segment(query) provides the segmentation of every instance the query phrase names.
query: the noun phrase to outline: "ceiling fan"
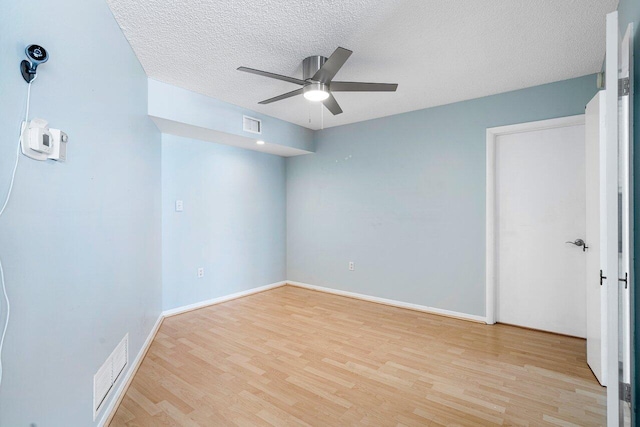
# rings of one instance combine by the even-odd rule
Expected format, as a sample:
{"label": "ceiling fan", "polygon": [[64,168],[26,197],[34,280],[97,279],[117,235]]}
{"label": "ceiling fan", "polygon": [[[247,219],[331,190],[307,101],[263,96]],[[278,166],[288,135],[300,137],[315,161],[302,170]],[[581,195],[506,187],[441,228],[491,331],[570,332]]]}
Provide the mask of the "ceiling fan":
{"label": "ceiling fan", "polygon": [[351,82],[332,81],[335,76],[353,52],[344,48],[338,47],[329,58],[321,56],[310,56],[303,60],[303,79],[299,79],[250,68],[246,67],[239,67],[238,70],[296,84],[302,87],[293,91],[259,102],[259,104],[267,104],[285,99],[301,94],[310,101],[321,101],[326,108],[334,115],[342,113],[343,111],[332,94],[332,92],[395,92],[398,84]]}

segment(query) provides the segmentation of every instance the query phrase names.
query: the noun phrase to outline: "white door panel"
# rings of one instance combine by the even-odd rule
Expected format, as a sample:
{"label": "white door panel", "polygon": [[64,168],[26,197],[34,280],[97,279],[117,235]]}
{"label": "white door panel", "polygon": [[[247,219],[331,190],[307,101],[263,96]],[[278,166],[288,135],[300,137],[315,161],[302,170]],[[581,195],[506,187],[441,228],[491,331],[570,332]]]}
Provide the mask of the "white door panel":
{"label": "white door panel", "polygon": [[620,42],[618,26],[618,11],[607,14],[606,37],[606,53],[605,76],[607,92],[605,99],[605,135],[604,165],[605,184],[603,189],[605,204],[603,212],[602,225],[605,229],[604,239],[600,242],[606,255],[606,261],[602,267],[604,274],[607,278],[604,282],[607,290],[607,311],[606,315],[607,331],[607,425],[611,427],[620,425],[621,420],[620,413],[620,396],[618,384],[619,372],[619,292],[618,221],[618,189],[619,185],[618,166],[618,115],[619,103],[617,93],[618,86]]}
{"label": "white door panel", "polygon": [[[632,334],[631,313],[631,289],[629,285],[633,283],[633,271],[631,267],[631,261],[633,257],[633,246],[631,237],[633,233],[632,219],[633,215],[633,199],[631,195],[633,171],[632,167],[631,122],[630,118],[633,92],[631,88],[632,82],[633,44],[633,27],[630,23],[621,42],[619,65],[619,78],[623,83],[628,81],[629,89],[619,93],[618,102],[618,121],[619,127],[618,138],[619,178],[618,182],[619,202],[619,254],[619,275],[621,280],[619,286],[619,342],[620,382],[627,384],[631,384],[631,338]],[[630,425],[631,407],[629,402],[624,401],[624,396],[621,396],[621,410],[620,425]]]}
{"label": "white door panel", "polygon": [[501,135],[497,137],[495,149],[496,174],[497,320],[501,322],[581,337],[586,337],[585,254],[582,249],[566,242],[585,238],[585,164],[584,125],[570,126]]}
{"label": "white door panel", "polygon": [[605,227],[601,227],[601,220],[604,214],[600,210],[605,208],[604,199],[601,189],[604,188],[604,175],[601,163],[604,158],[605,140],[604,117],[605,100],[606,92],[600,90],[587,106],[585,115],[586,167],[586,238],[589,248],[586,255],[587,329],[587,362],[600,383],[606,386],[606,363],[607,359],[606,344],[607,335],[606,320],[607,299],[606,287],[600,284],[600,272],[606,260],[606,255],[600,242],[604,237]]}

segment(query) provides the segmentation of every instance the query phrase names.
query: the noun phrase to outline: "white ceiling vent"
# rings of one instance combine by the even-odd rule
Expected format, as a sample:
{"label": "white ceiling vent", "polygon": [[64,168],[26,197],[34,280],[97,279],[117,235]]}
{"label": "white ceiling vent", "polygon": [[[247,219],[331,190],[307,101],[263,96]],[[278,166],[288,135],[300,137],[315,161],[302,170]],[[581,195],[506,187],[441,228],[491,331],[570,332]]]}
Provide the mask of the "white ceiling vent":
{"label": "white ceiling vent", "polygon": [[125,336],[105,362],[99,369],[94,376],[94,382],[93,386],[94,390],[93,402],[94,422],[97,415],[104,405],[110,392],[124,370],[128,363],[128,333]]}
{"label": "white ceiling vent", "polygon": [[247,116],[243,116],[243,129],[244,131],[257,134],[261,134],[262,132],[261,120]]}

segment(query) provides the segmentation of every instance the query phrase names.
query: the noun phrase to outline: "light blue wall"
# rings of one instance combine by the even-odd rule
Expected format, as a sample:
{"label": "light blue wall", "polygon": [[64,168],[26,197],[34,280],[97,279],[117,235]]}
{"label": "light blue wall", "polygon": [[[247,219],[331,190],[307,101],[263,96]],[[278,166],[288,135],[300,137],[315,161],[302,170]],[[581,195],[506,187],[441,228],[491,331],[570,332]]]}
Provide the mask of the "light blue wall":
{"label": "light blue wall", "polygon": [[[322,131],[317,134],[318,154],[284,160],[270,155],[172,136],[161,137],[147,117],[147,79],[103,0],[67,0],[64,4],[35,0],[29,3],[0,2],[0,130],[0,201],[8,187],[19,122],[23,114],[26,87],[17,70],[25,44],[41,43],[52,53],[50,62],[42,66],[33,90],[31,117],[44,117],[70,135],[68,163],[40,163],[21,157],[13,197],[0,223],[0,251],[12,304],[12,316],[3,357],[4,376],[0,391],[0,426],[92,426],[92,376],[125,333],[130,333],[130,360],[138,353],[160,311],[279,281],[285,278],[478,315],[484,314],[484,128],[580,113],[595,91],[595,78],[588,77]],[[184,213],[174,212],[174,200],[184,200]],[[305,129],[296,138],[312,147]],[[356,261],[356,272],[347,272],[347,261]],[[205,278],[197,279],[196,268],[205,267]]]}
{"label": "light blue wall", "polygon": [[[162,207],[163,239],[163,305],[166,310],[281,281],[286,279],[286,227],[285,160],[281,157],[214,143],[188,139],[171,135],[162,135]],[[183,200],[184,212],[175,212],[175,200]],[[197,267],[205,267],[205,277],[197,278]]]}
{"label": "light blue wall", "polygon": [[[490,127],[581,114],[596,91],[594,75],[581,78],[324,130],[316,133],[316,154],[287,159],[287,279],[475,315],[485,315],[485,130]],[[348,261],[355,261],[355,271],[348,271]]]}
{"label": "light blue wall", "polygon": [[[636,148],[640,145],[640,93],[638,89],[640,85],[640,2],[636,0],[620,0],[618,9],[620,34],[624,35],[628,24],[633,22],[634,30],[634,114],[633,122],[635,147],[634,154],[634,185],[635,215],[634,222],[635,226],[634,243],[636,254],[640,251],[640,210],[639,206],[640,200],[640,149]],[[640,323],[638,313],[640,309],[640,292],[636,291],[640,281],[638,275],[640,271],[640,258],[636,255],[633,263],[634,270],[635,286],[631,286],[632,298],[634,302],[633,321],[635,327],[633,339],[634,366],[632,367],[634,382],[632,392],[634,399],[634,411],[632,421],[634,426],[640,425],[640,421],[637,415],[637,409],[640,404],[640,396],[639,389],[640,379],[638,367],[640,363],[640,353],[636,350],[640,344]]]}
{"label": "light blue wall", "polygon": [[40,117],[69,133],[68,163],[37,162],[21,156],[12,199],[0,221],[0,256],[4,265],[7,288],[11,301],[11,320],[3,353],[4,375],[0,391],[0,426],[92,426],[92,377],[127,331],[130,335],[130,361],[137,354],[161,311],[160,135],[147,116],[147,79],[104,0],[69,0],[62,2],[35,0],[27,2],[0,1],[0,200],[4,200],[10,176],[27,86],[17,70],[26,44],[38,43],[49,49],[51,60],[39,68],[39,75],[32,88],[31,118]]}
{"label": "light blue wall", "polygon": [[[149,79],[149,92],[148,109],[149,115],[203,128],[254,139],[263,139],[268,143],[313,152],[314,148],[313,132],[309,129],[213,98],[155,80]],[[242,116],[245,115],[262,120],[262,134],[258,135],[243,131]]]}

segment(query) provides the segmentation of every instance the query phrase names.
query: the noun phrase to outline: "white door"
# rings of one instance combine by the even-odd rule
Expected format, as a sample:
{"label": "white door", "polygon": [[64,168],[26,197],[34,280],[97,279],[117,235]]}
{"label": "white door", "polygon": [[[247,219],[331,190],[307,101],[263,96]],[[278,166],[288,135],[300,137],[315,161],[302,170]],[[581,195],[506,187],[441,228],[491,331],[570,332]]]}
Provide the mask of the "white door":
{"label": "white door", "polygon": [[607,94],[605,98],[605,145],[603,165],[605,178],[603,191],[605,208],[603,210],[602,226],[605,228],[604,239],[600,242],[606,254],[602,268],[606,279],[604,283],[607,293],[607,311],[606,315],[607,331],[607,427],[618,426],[623,419],[621,414],[620,389],[618,385],[620,370],[619,362],[620,356],[619,321],[619,277],[619,177],[618,173],[619,161],[618,151],[619,147],[618,131],[619,123],[619,96],[618,98],[620,40],[618,26],[618,11],[607,14],[606,25],[606,63],[605,67]]}
{"label": "white door", "polygon": [[[619,130],[618,134],[619,178],[619,211],[620,231],[618,248],[619,252],[619,324],[619,347],[620,355],[619,360],[621,368],[619,381],[626,385],[630,385],[631,379],[631,304],[630,285],[633,281],[631,265],[633,250],[632,238],[633,230],[632,222],[633,212],[633,197],[631,197],[632,170],[630,113],[633,93],[631,89],[631,66],[633,59],[633,27],[630,23],[621,42],[620,56],[619,87],[623,90],[619,90]],[[624,395],[619,397],[621,402],[621,425],[629,425],[631,410],[630,402],[625,401]]]}
{"label": "white door", "polygon": [[579,337],[586,337],[586,290],[584,285],[586,262],[584,248],[568,243],[585,238],[585,129],[583,124],[548,128],[539,129],[500,135],[496,138],[495,148],[496,288],[496,320],[500,322]]}
{"label": "white door", "polygon": [[606,347],[607,331],[606,320],[607,298],[606,287],[600,278],[606,255],[604,248],[600,243],[604,238],[605,227],[601,227],[601,220],[605,217],[601,210],[605,208],[604,196],[601,191],[605,184],[604,170],[600,162],[604,160],[605,140],[604,115],[606,91],[601,91],[587,105],[585,115],[586,167],[586,241],[589,247],[586,253],[586,295],[587,349],[587,362],[600,383],[606,386],[606,366],[607,356]]}
{"label": "white door", "polygon": [[[630,291],[629,284],[632,279],[631,275],[632,243],[631,237],[632,229],[633,199],[630,194],[632,164],[630,142],[631,144],[630,123],[631,93],[629,88],[620,96],[619,113],[619,159],[619,181],[620,213],[619,218],[621,223],[620,228],[621,233],[620,237],[619,256],[620,275],[624,285],[621,289],[621,307],[622,311],[620,319],[622,323],[621,328],[622,333],[623,381],[630,383],[630,347],[631,335],[630,328],[631,324],[630,315]],[[620,78],[630,82],[630,65],[632,49],[632,24],[630,24],[623,39],[620,59],[621,63]]]}

